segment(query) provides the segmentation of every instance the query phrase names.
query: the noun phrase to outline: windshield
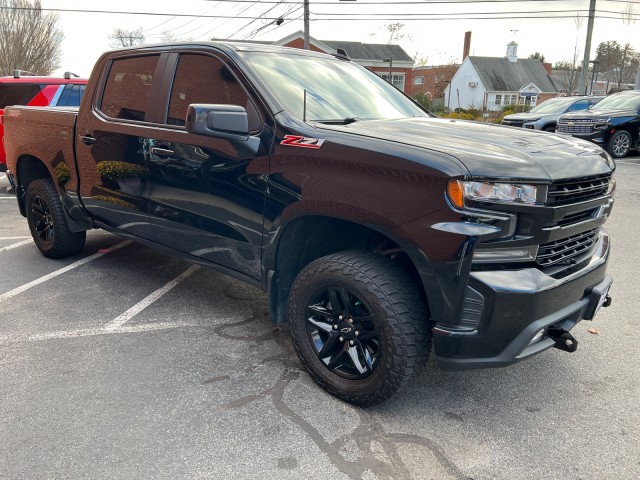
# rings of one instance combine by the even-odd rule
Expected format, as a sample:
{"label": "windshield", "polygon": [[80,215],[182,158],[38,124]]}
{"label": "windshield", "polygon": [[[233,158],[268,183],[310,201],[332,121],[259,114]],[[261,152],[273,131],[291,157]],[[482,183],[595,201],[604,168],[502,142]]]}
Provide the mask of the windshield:
{"label": "windshield", "polygon": [[558,113],[562,113],[576,100],[569,98],[565,99],[550,99],[538,105],[530,111],[530,113],[551,114]]}
{"label": "windshield", "polygon": [[[309,121],[342,121],[346,123],[358,120],[385,119],[420,116],[427,117],[428,115],[383,79],[356,64],[331,58],[289,54],[285,55],[260,52],[241,52],[242,56],[267,85],[271,91],[288,112],[297,117]],[[303,113],[306,91],[306,115]]]}
{"label": "windshield", "polygon": [[594,106],[593,105],[592,110],[616,110],[637,109],[640,105],[640,95],[626,94],[622,95],[612,95],[602,100]]}

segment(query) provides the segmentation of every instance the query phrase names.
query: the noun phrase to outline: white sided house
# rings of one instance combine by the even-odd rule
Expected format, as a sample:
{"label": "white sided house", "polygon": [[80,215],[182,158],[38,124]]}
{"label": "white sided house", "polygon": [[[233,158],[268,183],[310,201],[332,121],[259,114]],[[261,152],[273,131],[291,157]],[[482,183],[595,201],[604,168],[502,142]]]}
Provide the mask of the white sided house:
{"label": "white sided house", "polygon": [[465,59],[445,90],[445,104],[451,110],[458,108],[468,109],[472,108],[493,111],[498,111],[509,105],[521,105],[534,106],[544,100],[558,95],[558,91],[550,76],[550,64],[544,64],[537,59],[517,59],[517,45],[514,41],[507,46],[507,57],[482,57],[470,56]]}

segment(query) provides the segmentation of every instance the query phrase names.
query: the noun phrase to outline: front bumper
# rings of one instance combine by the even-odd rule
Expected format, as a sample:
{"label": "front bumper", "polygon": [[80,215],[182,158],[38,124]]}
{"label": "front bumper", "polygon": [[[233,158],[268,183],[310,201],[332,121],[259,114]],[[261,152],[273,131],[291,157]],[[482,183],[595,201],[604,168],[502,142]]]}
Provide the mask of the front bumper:
{"label": "front bumper", "polygon": [[[434,328],[434,346],[440,368],[447,370],[459,370],[507,366],[545,350],[557,344],[552,333],[560,331],[568,332],[583,319],[592,319],[608,292],[612,279],[606,276],[606,265],[609,254],[609,237],[603,229],[596,248],[590,258],[582,264],[581,268],[561,279],[556,279],[535,268],[473,272],[468,285],[481,295],[483,305],[481,319],[476,330],[462,331],[437,324]],[[537,341],[531,342],[537,336]]]}
{"label": "front bumper", "polygon": [[587,134],[580,134],[572,133],[574,134],[559,132],[555,132],[564,135],[570,136],[581,139],[590,141],[597,144],[601,146],[606,143],[605,131],[600,130]]}

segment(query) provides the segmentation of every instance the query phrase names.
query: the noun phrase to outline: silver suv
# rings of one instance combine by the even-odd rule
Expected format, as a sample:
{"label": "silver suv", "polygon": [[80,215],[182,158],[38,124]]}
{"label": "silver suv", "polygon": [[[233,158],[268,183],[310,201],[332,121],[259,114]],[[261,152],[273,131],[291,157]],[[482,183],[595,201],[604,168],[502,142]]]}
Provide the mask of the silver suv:
{"label": "silver suv", "polygon": [[505,125],[554,132],[559,116],[565,113],[580,110],[586,110],[597,103],[605,97],[603,96],[583,96],[579,97],[558,97],[547,100],[533,108],[530,112],[506,115],[500,124]]}

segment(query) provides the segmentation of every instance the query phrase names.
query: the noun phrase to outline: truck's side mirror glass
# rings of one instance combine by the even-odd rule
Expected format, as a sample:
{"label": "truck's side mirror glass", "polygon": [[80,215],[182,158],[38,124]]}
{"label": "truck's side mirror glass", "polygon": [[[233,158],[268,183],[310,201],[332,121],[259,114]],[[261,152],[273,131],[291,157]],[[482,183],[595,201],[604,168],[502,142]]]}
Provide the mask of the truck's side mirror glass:
{"label": "truck's side mirror glass", "polygon": [[242,141],[246,141],[249,137],[248,117],[245,108],[235,105],[205,104],[192,104],[188,107],[185,125],[187,132],[202,135],[231,140]]}

